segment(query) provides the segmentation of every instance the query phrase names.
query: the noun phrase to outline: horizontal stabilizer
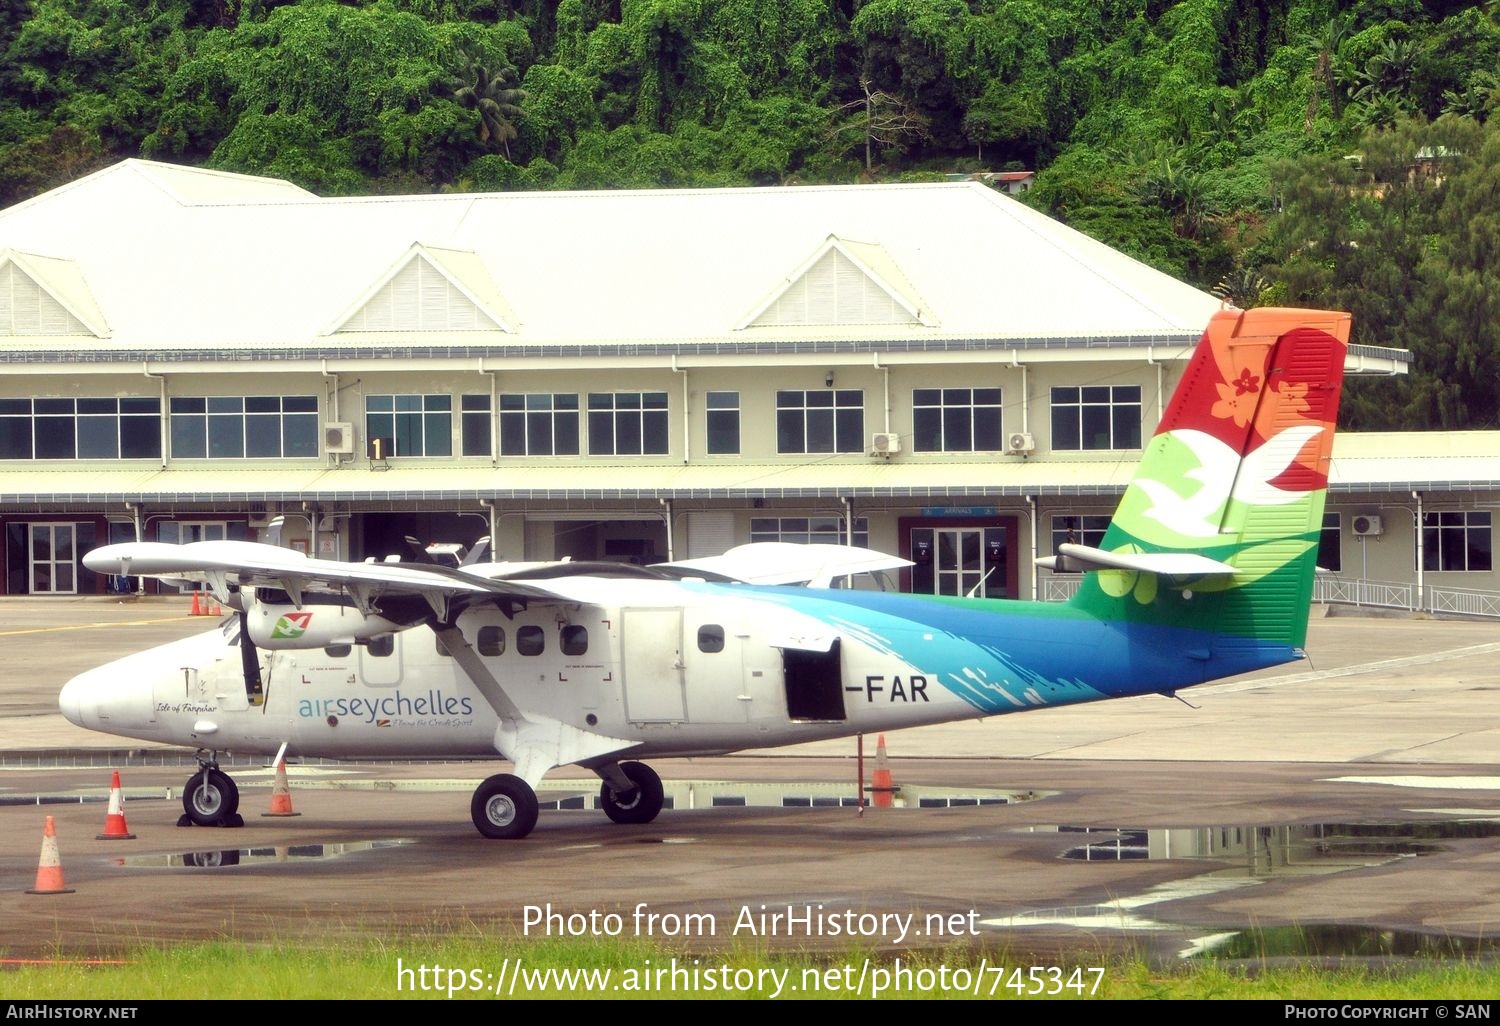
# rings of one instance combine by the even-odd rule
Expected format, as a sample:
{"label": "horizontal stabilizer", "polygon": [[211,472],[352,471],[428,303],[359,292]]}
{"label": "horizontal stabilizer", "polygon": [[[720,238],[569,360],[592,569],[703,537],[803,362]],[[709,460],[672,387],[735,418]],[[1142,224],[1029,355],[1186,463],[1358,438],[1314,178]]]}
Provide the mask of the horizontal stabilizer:
{"label": "horizontal stabilizer", "polygon": [[1076,572],[1086,570],[1109,569],[1127,570],[1179,577],[1198,577],[1236,573],[1235,567],[1196,553],[1182,552],[1109,552],[1096,548],[1073,543],[1063,543],[1057,546],[1057,556],[1039,558],[1036,562],[1038,566],[1056,571]]}

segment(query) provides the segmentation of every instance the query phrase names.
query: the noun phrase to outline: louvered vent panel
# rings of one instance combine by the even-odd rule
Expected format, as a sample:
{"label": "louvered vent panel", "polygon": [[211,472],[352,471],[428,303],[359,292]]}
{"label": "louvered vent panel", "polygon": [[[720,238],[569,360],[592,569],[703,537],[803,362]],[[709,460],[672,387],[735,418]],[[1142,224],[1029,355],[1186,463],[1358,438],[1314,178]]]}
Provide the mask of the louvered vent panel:
{"label": "louvered vent panel", "polygon": [[891,295],[840,250],[831,249],[778,297],[754,323],[760,325],[878,324],[913,323],[917,320]]}
{"label": "louvered vent panel", "polygon": [[0,333],[15,335],[46,335],[90,333],[78,319],[73,316],[28,275],[13,264],[7,264],[0,272]]}
{"label": "louvered vent panel", "polygon": [[421,286],[420,278],[423,265],[421,261],[413,260],[406,265],[392,280],[388,287],[391,297],[391,312],[392,322],[388,327],[396,329],[412,329],[420,326]]}
{"label": "louvered vent panel", "polygon": [[830,250],[805,276],[808,292],[807,308],[803,323],[826,324],[838,322],[838,270],[836,261],[837,253]]}

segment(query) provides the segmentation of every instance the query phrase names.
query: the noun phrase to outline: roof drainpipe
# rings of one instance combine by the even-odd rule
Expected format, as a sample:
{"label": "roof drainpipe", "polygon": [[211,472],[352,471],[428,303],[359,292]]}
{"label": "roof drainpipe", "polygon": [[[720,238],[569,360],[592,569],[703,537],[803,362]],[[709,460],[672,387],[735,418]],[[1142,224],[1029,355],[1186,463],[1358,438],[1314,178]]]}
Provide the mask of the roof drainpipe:
{"label": "roof drainpipe", "polygon": [[670,499],[662,498],[658,501],[663,509],[663,517],[666,530],[667,562],[675,562],[675,545],[673,527],[673,511]]}
{"label": "roof drainpipe", "polygon": [[496,508],[493,500],[481,498],[479,502],[482,507],[487,510],[488,516],[491,561],[498,561],[498,556],[496,550],[498,543],[498,530]]}
{"label": "roof drainpipe", "polygon": [[1030,580],[1031,595],[1033,600],[1039,600],[1038,589],[1038,575],[1037,560],[1039,556],[1038,503],[1035,495],[1027,494],[1026,499],[1029,509],[1031,544],[1031,558],[1028,572]]}
{"label": "roof drainpipe", "polygon": [[302,506],[307,515],[310,536],[308,548],[308,558],[317,560],[319,523],[319,510],[316,504],[303,501]]}
{"label": "roof drainpipe", "polygon": [[873,368],[881,371],[883,376],[883,417],[884,431],[889,434],[891,430],[890,374],[890,368],[880,362],[880,353],[872,353],[872,364]]}
{"label": "roof drainpipe", "polygon": [[1411,494],[1416,503],[1415,521],[1416,535],[1416,610],[1421,612],[1424,608],[1424,564],[1425,560],[1424,545],[1424,526],[1423,497],[1420,491],[1413,490]]}
{"label": "roof drainpipe", "polygon": [[166,469],[168,462],[168,431],[169,417],[166,375],[149,372],[149,363],[143,361],[142,372],[145,378],[159,380],[159,401],[160,405],[159,426],[160,463],[161,469]]}
{"label": "roof drainpipe", "polygon": [[[135,540],[138,544],[144,540],[144,529],[141,503],[126,503],[132,512]],[[146,593],[144,576],[138,576],[136,594],[143,598]]]}
{"label": "roof drainpipe", "polygon": [[677,367],[677,354],[671,354],[671,370],[681,375],[682,379],[682,398],[683,464],[689,463],[691,458],[691,427],[689,405],[689,378],[687,369]]}
{"label": "roof drainpipe", "polygon": [[[485,369],[483,356],[478,358],[478,371],[489,378],[490,385],[489,414],[489,427],[492,467],[498,467],[499,440],[498,417],[498,372]],[[492,547],[494,543],[494,519],[491,515]]]}
{"label": "roof drainpipe", "polygon": [[1019,363],[1017,350],[1013,349],[1011,366],[1020,372],[1022,399],[1021,407],[1022,413],[1022,424],[1021,429],[1023,433],[1029,433],[1029,368]]}
{"label": "roof drainpipe", "polygon": [[1155,368],[1156,378],[1157,412],[1156,420],[1159,425],[1164,417],[1165,409],[1164,384],[1163,374],[1165,365],[1154,357],[1154,346],[1148,343],[1147,364]]}
{"label": "roof drainpipe", "polygon": [[[329,372],[327,368],[327,358],[320,360],[320,372],[325,382],[325,387],[328,391],[329,422],[339,423],[339,402],[338,398],[339,384],[337,375]],[[330,465],[335,467],[340,464],[341,458],[335,454],[328,454]]]}

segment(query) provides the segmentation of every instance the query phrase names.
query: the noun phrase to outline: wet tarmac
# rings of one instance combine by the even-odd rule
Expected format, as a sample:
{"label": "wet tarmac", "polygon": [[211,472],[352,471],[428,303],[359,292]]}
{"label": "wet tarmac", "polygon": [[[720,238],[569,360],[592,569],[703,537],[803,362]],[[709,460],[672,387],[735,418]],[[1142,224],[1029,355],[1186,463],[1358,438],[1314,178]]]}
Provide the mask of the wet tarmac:
{"label": "wet tarmac", "polygon": [[[232,938],[313,943],[352,935],[388,937],[419,958],[422,944],[455,931],[541,936],[530,910],[549,907],[565,917],[615,914],[630,937],[645,924],[697,924],[695,935],[649,935],[695,951],[752,943],[848,951],[852,939],[831,930],[855,916],[889,924],[857,940],[869,950],[966,945],[1070,966],[1118,953],[1169,961],[1213,951],[1218,957],[1486,957],[1500,928],[1500,743],[1500,626],[1483,624],[1336,617],[1316,620],[1308,646],[1315,663],[1184,692],[1185,701],[1130,700],[887,735],[903,808],[857,810],[852,742],[822,743],[775,754],[656,762],[674,801],[650,826],[617,827],[593,809],[596,779],[558,769],[535,833],[522,842],[484,841],[468,821],[469,790],[497,764],[292,765],[288,772],[298,818],[267,818],[273,774],[259,759],[226,768],[241,786],[243,829],[178,828],[181,789],[192,766],[179,752],[137,747],[70,727],[49,706],[65,677],[112,656],[205,627],[161,603],[0,601],[0,947],[3,957],[110,956],[141,942]],[[32,895],[45,816],[53,816],[70,894]],[[111,769],[121,770],[131,840],[100,840]],[[779,912],[781,929],[760,930],[755,916]]]}

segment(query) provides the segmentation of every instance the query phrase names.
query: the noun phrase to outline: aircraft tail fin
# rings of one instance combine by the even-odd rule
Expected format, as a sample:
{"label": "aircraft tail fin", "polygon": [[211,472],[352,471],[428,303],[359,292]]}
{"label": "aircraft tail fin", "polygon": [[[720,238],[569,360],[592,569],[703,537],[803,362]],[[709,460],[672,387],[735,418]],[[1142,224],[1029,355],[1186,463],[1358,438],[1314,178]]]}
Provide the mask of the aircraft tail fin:
{"label": "aircraft tail fin", "polygon": [[1298,648],[1304,643],[1351,317],[1345,312],[1264,308],[1245,311],[1226,309],[1213,316],[1098,548],[1063,544],[1055,561],[1062,568],[1089,570],[1072,604],[1107,619],[1202,628],[1219,636],[1219,646],[1272,644]]}

